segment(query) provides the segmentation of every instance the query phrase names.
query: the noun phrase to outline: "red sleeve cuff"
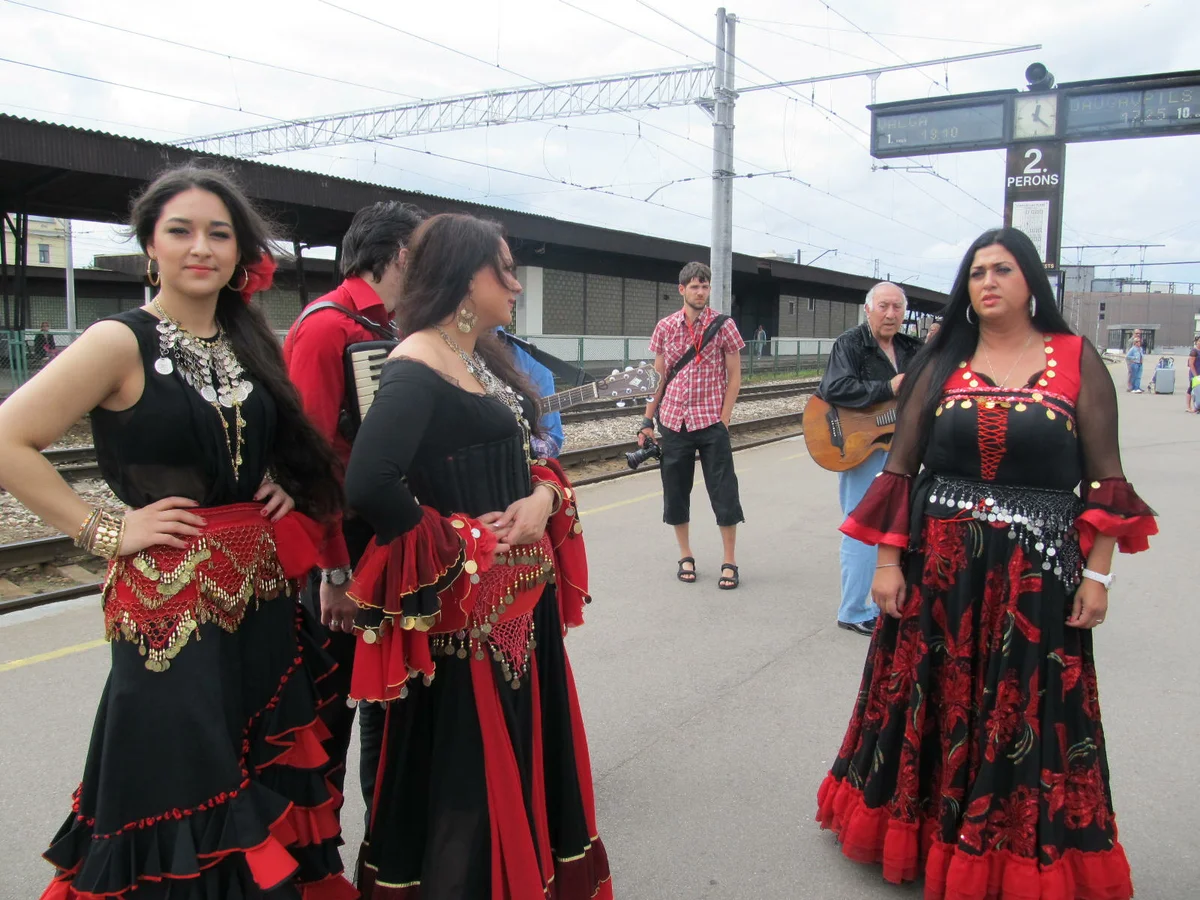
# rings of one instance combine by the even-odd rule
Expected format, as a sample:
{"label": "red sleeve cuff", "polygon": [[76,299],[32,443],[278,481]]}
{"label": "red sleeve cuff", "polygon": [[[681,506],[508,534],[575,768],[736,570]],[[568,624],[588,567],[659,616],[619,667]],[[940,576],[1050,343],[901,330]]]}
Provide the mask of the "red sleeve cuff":
{"label": "red sleeve cuff", "polygon": [[1085,557],[1089,554],[1098,534],[1114,537],[1121,552],[1134,553],[1149,549],[1149,537],[1158,533],[1156,514],[1140,497],[1125,478],[1107,478],[1086,486],[1082,492],[1085,508],[1076,521],[1076,527],[1079,533],[1081,550]]}
{"label": "red sleeve cuff", "polygon": [[[430,508],[422,507],[424,514],[419,525],[382,547],[372,538],[356,570],[349,593],[361,610],[356,618],[357,642],[349,696],[359,700],[390,701],[403,696],[405,682],[419,672],[432,677],[435,669],[427,632],[436,626],[439,631],[465,627],[468,601],[474,601],[472,579],[493,565],[496,538],[476,520],[457,514],[446,519]],[[471,579],[459,577],[466,572]]]}
{"label": "red sleeve cuff", "polygon": [[865,544],[895,546],[903,549],[908,547],[910,525],[910,507],[911,477],[885,471],[875,478],[862,500],[839,528],[842,533]]}
{"label": "red sleeve cuff", "polygon": [[583,609],[591,602],[588,586],[588,567],[583,537],[583,529],[579,519],[575,492],[568,477],[556,459],[539,459],[531,468],[531,476],[535,486],[542,482],[548,482],[562,491],[563,503],[547,522],[547,529],[553,550],[557,593],[561,619],[565,627],[576,627],[584,623]]}

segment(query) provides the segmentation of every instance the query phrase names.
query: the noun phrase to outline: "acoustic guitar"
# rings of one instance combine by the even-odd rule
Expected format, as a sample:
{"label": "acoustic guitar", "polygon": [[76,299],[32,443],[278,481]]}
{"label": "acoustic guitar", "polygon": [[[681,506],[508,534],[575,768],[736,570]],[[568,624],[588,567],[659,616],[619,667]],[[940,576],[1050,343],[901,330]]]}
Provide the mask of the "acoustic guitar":
{"label": "acoustic guitar", "polygon": [[894,400],[859,409],[851,409],[834,406],[814,395],[808,399],[803,415],[803,434],[810,455],[817,464],[830,471],[842,472],[860,465],[873,451],[888,449],[896,426],[896,404]]}

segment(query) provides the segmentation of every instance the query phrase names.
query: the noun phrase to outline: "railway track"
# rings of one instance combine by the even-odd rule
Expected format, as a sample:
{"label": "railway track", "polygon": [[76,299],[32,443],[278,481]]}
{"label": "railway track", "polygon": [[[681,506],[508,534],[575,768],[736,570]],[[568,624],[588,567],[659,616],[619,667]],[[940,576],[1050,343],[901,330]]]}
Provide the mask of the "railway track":
{"label": "railway track", "polygon": [[[43,456],[55,466],[63,476],[69,479],[96,478],[100,473],[93,445],[60,449],[43,450]],[[645,408],[644,400],[627,401],[627,406],[617,408],[615,400],[609,399],[582,404],[563,414],[564,424],[599,420],[639,414]],[[774,384],[745,386],[739,393],[739,401],[774,399],[810,394],[820,379],[807,379],[800,381]]]}
{"label": "railway track", "polygon": [[[566,451],[559,457],[563,467],[576,474],[573,479],[577,485],[601,482],[632,474],[625,463],[624,454],[637,448],[636,442],[632,441]],[[0,545],[0,579],[12,570],[25,567],[62,566],[83,556],[68,536],[49,537]],[[737,451],[801,433],[802,413],[789,413],[733,423],[730,429]],[[97,593],[102,582],[95,581],[9,599],[0,599],[0,614],[64,601]],[[47,451],[47,455],[55,454],[64,467],[79,465],[94,448],[72,448],[64,451]],[[651,461],[636,471],[643,471],[657,467]],[[791,393],[802,393],[794,388]]]}

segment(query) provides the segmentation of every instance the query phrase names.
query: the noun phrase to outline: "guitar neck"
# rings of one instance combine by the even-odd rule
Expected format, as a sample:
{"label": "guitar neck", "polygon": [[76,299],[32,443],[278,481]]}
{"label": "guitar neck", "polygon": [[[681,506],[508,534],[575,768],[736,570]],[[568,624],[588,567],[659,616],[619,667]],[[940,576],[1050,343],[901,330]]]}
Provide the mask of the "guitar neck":
{"label": "guitar neck", "polygon": [[543,397],[538,402],[539,413],[544,414],[559,411],[593,399],[598,399],[597,383],[594,382]]}

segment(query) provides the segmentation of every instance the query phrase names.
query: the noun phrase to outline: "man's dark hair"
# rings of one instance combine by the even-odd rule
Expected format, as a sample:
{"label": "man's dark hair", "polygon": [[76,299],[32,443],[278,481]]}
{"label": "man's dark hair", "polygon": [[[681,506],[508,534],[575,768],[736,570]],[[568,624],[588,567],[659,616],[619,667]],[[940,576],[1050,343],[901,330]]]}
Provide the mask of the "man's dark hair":
{"label": "man's dark hair", "polygon": [[690,262],[683,267],[679,274],[679,285],[686,286],[694,279],[698,279],[702,282],[711,282],[711,271],[708,265],[698,262]]}
{"label": "man's dark hair", "polygon": [[377,280],[381,279],[386,269],[396,258],[415,230],[427,216],[426,212],[415,205],[398,201],[380,201],[359,210],[355,215],[343,239],[341,258],[341,272],[344,277],[355,277],[369,273]]}

